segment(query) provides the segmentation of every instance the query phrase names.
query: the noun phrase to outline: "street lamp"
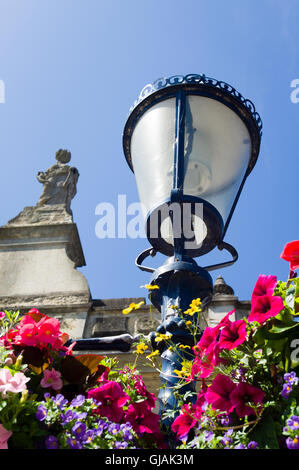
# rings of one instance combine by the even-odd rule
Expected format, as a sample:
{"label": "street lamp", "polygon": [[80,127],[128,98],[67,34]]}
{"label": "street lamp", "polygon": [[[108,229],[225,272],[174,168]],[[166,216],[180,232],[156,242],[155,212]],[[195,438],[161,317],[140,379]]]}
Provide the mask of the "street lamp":
{"label": "street lamp", "polygon": [[[262,130],[262,121],[252,102],[246,99],[229,84],[202,75],[190,74],[158,79],[152,84],[146,85],[132,107],[124,129],[123,146],[126,159],[135,177],[145,220],[146,232],[151,247],[140,254],[136,260],[137,267],[152,274],[151,284],[157,284],[160,288],[151,292],[151,301],[162,314],[162,321],[157,331],[164,334],[172,333],[172,342],[192,346],[193,339],[186,327],[185,322],[172,307],[176,305],[184,312],[194,298],[208,299],[212,292],[213,286],[209,271],[232,264],[239,258],[236,250],[223,240],[246,179],[253,168],[258,157]],[[179,368],[184,352],[179,356],[164,344],[160,345],[162,355],[162,367],[161,380],[164,385],[159,394],[160,409],[174,409],[176,400],[172,392],[179,379],[173,371]],[[231,261],[203,268],[197,265],[194,258],[208,253],[216,247],[227,250],[232,256]],[[169,257],[163,266],[155,270],[142,264],[146,257],[159,252]],[[194,390],[194,383],[189,383],[183,390]]]}

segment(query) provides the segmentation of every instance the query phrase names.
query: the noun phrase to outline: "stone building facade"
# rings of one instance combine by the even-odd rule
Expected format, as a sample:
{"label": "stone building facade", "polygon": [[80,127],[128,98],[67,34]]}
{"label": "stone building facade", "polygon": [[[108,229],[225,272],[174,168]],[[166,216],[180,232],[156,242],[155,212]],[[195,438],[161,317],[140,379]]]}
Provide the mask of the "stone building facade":
{"label": "stone building facade", "polygon": [[[120,364],[132,363],[136,360],[130,346],[135,337],[141,334],[147,335],[156,329],[160,322],[160,313],[143,298],[92,299],[87,280],[77,268],[85,265],[84,255],[77,227],[73,220],[70,204],[76,192],[76,185],[79,175],[78,170],[68,165],[71,153],[61,150],[56,153],[57,163],[44,172],[39,172],[37,178],[43,185],[43,192],[36,206],[25,207],[19,215],[0,228],[0,310],[18,310],[25,312],[34,307],[45,314],[58,318],[61,323],[61,330],[67,332],[72,339],[87,339],[106,338],[110,346],[106,350],[101,347],[101,354],[118,357]],[[202,313],[201,319],[203,326],[214,326],[230,311],[235,309],[235,320],[248,315],[250,310],[250,302],[239,300],[230,286],[219,276],[215,283],[213,295]],[[150,368],[140,364],[140,370],[150,390],[156,392],[159,385],[159,376]],[[144,304],[138,311],[134,311],[129,315],[123,315],[122,310],[133,302],[137,303],[144,300]],[[121,334],[127,340],[128,346],[125,350],[113,349],[113,344]],[[88,350],[88,341],[85,352],[96,352]]]}

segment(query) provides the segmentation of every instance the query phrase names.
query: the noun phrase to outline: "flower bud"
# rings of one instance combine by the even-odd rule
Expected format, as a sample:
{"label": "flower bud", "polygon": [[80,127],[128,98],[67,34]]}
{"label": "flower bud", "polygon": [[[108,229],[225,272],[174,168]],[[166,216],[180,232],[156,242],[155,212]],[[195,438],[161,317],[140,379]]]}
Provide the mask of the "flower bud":
{"label": "flower bud", "polygon": [[16,367],[20,367],[22,364],[23,356],[20,354],[17,358],[15,365],[16,363]]}
{"label": "flower bud", "polygon": [[28,390],[26,389],[27,390],[23,390],[22,395],[20,401],[20,403],[24,403],[27,399],[28,395]]}

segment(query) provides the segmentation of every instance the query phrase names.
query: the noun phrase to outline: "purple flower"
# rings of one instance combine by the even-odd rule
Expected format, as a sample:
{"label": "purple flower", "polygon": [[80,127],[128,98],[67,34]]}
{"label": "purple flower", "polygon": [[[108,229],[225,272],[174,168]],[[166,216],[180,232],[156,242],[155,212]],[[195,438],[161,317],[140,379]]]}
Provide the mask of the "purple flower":
{"label": "purple flower", "polygon": [[56,437],[51,435],[45,440],[46,449],[57,449],[58,447],[58,442]]}
{"label": "purple flower", "polygon": [[232,420],[230,416],[226,415],[227,416],[222,416],[220,420],[221,424],[224,426],[228,426],[230,425]]}
{"label": "purple flower", "polygon": [[82,439],[82,443],[84,444],[88,444],[92,442],[93,438],[94,438],[95,432],[94,430],[87,430],[84,435]]}
{"label": "purple flower", "polygon": [[60,415],[61,423],[63,425],[64,425],[69,422],[77,418],[78,417],[77,413],[76,413],[71,410],[67,410],[64,414]]}
{"label": "purple flower", "polygon": [[83,395],[79,395],[77,396],[72,400],[71,405],[77,407],[77,406],[81,406],[85,401],[85,397]]}
{"label": "purple flower", "polygon": [[212,431],[206,431],[204,434],[205,439],[208,443],[209,442],[214,438],[214,435]]}
{"label": "purple flower", "polygon": [[117,449],[125,449],[128,445],[128,443],[124,441],[123,442],[117,441],[116,441],[114,445],[114,448]]}
{"label": "purple flower", "polygon": [[285,382],[290,384],[291,385],[297,385],[299,380],[294,371],[292,371],[292,372],[284,374],[284,380]]}
{"label": "purple flower", "polygon": [[120,430],[125,432],[126,431],[130,431],[132,430],[132,426],[131,423],[127,422],[120,425]]}
{"label": "purple flower", "polygon": [[256,449],[258,447],[258,443],[255,441],[250,441],[248,444],[247,448],[250,449]]}
{"label": "purple flower", "polygon": [[53,402],[59,407],[57,408],[63,409],[63,408],[68,402],[68,400],[64,398],[65,397],[61,394],[57,394],[53,399]]}
{"label": "purple flower", "polygon": [[95,429],[96,435],[101,436],[104,431],[104,430],[108,428],[108,424],[105,422],[101,420],[99,420],[97,424],[97,428]]}
{"label": "purple flower", "polygon": [[299,436],[295,436],[294,438],[288,437],[286,440],[286,444],[288,449],[299,449]]}
{"label": "purple flower", "polygon": [[246,449],[245,445],[243,444],[237,444],[239,445],[235,446],[235,449]]}
{"label": "purple flower", "polygon": [[70,449],[82,449],[82,445],[81,445],[80,441],[77,440],[73,437],[68,437],[67,440],[67,444],[69,445]]}
{"label": "purple flower", "polygon": [[110,424],[107,430],[110,434],[115,435],[119,433],[120,431],[120,425],[116,423],[111,423],[113,424]]}
{"label": "purple flower", "polygon": [[79,438],[83,437],[86,431],[86,425],[83,423],[79,421],[72,427],[72,431],[73,435]]}
{"label": "purple flower", "polygon": [[44,395],[44,397],[46,400],[51,397],[50,393],[48,392],[47,391]]}
{"label": "purple flower", "polygon": [[293,414],[286,422],[287,426],[292,430],[298,430],[299,428],[299,417],[294,415]]}
{"label": "purple flower", "polygon": [[38,421],[44,421],[47,415],[47,410],[43,405],[39,405],[37,410],[36,415],[35,415]]}
{"label": "purple flower", "polygon": [[290,384],[289,383],[285,383],[283,386],[283,388],[281,392],[282,397],[286,399],[287,399],[289,395],[292,391],[292,388]]}
{"label": "purple flower", "polygon": [[220,442],[226,447],[224,448],[229,448],[233,441],[234,440],[230,437],[233,432],[232,428],[230,431],[229,429],[221,440]]}

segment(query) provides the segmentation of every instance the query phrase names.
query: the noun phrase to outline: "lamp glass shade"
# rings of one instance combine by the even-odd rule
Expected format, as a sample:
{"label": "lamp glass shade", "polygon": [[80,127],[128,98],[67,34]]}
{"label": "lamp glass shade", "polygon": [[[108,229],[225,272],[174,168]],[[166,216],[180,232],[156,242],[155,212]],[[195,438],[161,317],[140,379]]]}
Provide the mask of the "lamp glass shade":
{"label": "lamp glass shade", "polygon": [[176,103],[176,98],[170,98],[157,103],[149,108],[141,117],[136,124],[131,139],[131,148],[132,162],[136,179],[139,196],[142,207],[144,218],[150,210],[169,197],[173,184],[174,155],[175,135]]}
{"label": "lamp glass shade", "polygon": [[184,155],[184,175],[183,192],[187,195],[199,197],[208,202],[217,209],[225,223],[228,217],[234,201],[248,166],[251,154],[251,140],[247,127],[238,115],[227,106],[216,100],[197,95],[186,95]]}

